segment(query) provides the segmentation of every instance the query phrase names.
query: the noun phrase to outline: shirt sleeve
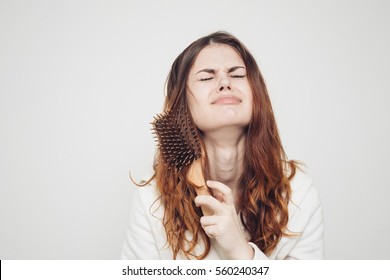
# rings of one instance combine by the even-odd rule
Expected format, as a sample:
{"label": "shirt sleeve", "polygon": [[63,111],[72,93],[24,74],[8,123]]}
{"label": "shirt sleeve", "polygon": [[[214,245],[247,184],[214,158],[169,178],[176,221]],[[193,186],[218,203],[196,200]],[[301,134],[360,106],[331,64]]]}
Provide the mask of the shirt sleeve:
{"label": "shirt sleeve", "polygon": [[303,230],[299,234],[297,242],[286,258],[287,259],[303,259],[307,260],[314,259],[324,259],[324,224],[323,211],[318,191],[317,189],[311,186],[308,191],[299,207],[299,215],[303,217],[299,218],[304,224],[302,226]]}
{"label": "shirt sleeve", "polygon": [[254,251],[254,255],[253,260],[268,260],[269,258],[259,249],[257,245],[251,242],[248,242],[248,243],[252,248]]}
{"label": "shirt sleeve", "polygon": [[298,181],[299,186],[294,188],[293,200],[290,203],[289,211],[292,211],[287,228],[288,232],[292,236],[284,236],[275,249],[275,251],[268,257],[254,244],[249,241],[249,245],[254,249],[254,260],[277,259],[301,259],[305,260],[324,259],[324,224],[323,211],[318,190],[312,186],[311,179],[301,176]]}
{"label": "shirt sleeve", "polygon": [[124,244],[122,250],[121,259],[135,260],[156,259],[160,259],[159,252],[157,248],[151,225],[148,218],[148,213],[150,207],[143,204],[142,196],[140,194],[141,190],[137,189],[134,193],[130,207],[130,211],[127,229]]}

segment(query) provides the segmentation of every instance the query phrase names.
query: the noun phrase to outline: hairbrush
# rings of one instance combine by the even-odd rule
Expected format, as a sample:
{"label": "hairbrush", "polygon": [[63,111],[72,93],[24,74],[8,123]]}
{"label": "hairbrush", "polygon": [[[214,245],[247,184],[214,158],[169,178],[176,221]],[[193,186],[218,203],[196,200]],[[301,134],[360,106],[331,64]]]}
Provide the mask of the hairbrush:
{"label": "hairbrush", "polygon": [[[180,106],[178,109],[172,110],[168,110],[155,116],[152,125],[158,147],[162,155],[164,162],[171,168],[175,168],[179,171],[185,166],[190,165],[186,177],[189,182],[196,186],[196,191],[198,195],[210,195],[210,191],[206,184],[202,168],[202,148],[195,125],[190,117],[188,112],[184,106]],[[208,207],[202,207],[202,211],[204,215],[210,215],[214,213]]]}

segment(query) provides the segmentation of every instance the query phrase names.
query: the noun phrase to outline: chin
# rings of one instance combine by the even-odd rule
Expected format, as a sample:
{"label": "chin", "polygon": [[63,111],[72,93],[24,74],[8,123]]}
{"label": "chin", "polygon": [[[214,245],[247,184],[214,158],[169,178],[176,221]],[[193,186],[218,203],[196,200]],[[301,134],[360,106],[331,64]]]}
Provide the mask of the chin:
{"label": "chin", "polygon": [[202,119],[195,120],[195,125],[203,132],[210,132],[218,130],[222,130],[231,128],[232,129],[242,128],[240,129],[244,130],[247,128],[251,120],[251,116],[240,115],[235,112],[230,112],[227,114],[220,114],[206,117],[205,115]]}
{"label": "chin", "polygon": [[239,122],[228,122],[214,123],[210,123],[198,126],[197,127],[204,133],[221,131],[226,130],[232,129],[230,130],[235,130],[239,129],[243,131],[248,127],[249,123],[248,121],[243,121]]}

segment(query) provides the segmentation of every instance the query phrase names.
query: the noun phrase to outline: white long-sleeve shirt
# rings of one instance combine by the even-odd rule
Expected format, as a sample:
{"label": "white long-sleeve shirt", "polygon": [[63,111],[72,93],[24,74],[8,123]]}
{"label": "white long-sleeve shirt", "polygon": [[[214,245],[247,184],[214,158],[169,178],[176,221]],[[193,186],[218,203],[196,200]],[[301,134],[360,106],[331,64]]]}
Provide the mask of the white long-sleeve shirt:
{"label": "white long-sleeve shirt", "polygon": [[[271,254],[267,256],[253,243],[249,242],[250,246],[255,250],[254,259],[324,259],[323,238],[323,214],[320,200],[318,192],[312,185],[311,179],[298,169],[296,174],[291,182],[292,191],[291,200],[288,207],[289,213],[288,229],[290,233],[297,233],[297,235],[290,237],[282,237],[277,246]],[[137,187],[132,200],[127,231],[122,253],[122,259],[173,259],[173,253],[167,242],[165,230],[162,223],[164,207],[160,202],[157,190],[152,181],[152,183],[144,187]],[[205,259],[221,259],[212,245],[210,251]],[[203,244],[199,244],[195,252],[199,253],[203,251]],[[178,255],[177,259],[184,259],[184,256]]]}

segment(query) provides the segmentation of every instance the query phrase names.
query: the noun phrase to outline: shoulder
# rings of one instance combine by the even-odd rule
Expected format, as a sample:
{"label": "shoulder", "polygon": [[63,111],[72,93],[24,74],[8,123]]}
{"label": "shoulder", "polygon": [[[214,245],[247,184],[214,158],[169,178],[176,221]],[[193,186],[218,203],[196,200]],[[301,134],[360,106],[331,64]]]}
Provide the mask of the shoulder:
{"label": "shoulder", "polygon": [[318,209],[321,205],[319,191],[313,186],[313,182],[311,177],[303,171],[297,168],[295,176],[291,179],[290,183],[291,189],[291,196],[290,200],[289,211],[291,216],[298,212],[305,215],[310,215]]}
{"label": "shoulder", "polygon": [[161,208],[159,205],[159,196],[153,183],[143,186],[136,186],[133,192],[131,202],[125,241],[122,251],[122,259],[160,259],[163,253],[164,253],[162,249],[167,240],[164,237],[164,230],[161,222],[163,215]]}
{"label": "shoulder", "polygon": [[[155,182],[156,181],[152,180],[146,185],[142,186],[136,186],[135,188],[133,201],[134,205],[138,205],[139,209],[140,208],[142,207],[144,212],[147,213],[152,213],[156,211],[159,207],[160,205],[160,195],[156,187]],[[147,181],[144,181],[140,183],[143,183]]]}
{"label": "shoulder", "polygon": [[289,211],[289,220],[287,228],[288,232],[293,234],[293,237],[283,237],[283,245],[280,246],[279,256],[284,259],[322,259],[324,256],[323,242],[324,220],[321,202],[319,192],[313,185],[311,177],[302,171],[298,169],[295,175],[291,180],[290,183],[292,191],[288,207]]}
{"label": "shoulder", "polygon": [[[294,176],[290,179],[291,195],[291,201],[295,203],[298,203],[304,199],[306,195],[313,195],[317,194],[318,196],[318,192],[317,190],[313,185],[313,181],[311,177],[299,166],[297,166],[295,170],[295,172]],[[291,171],[290,167],[286,167],[285,172],[286,176],[290,176],[291,175]]]}
{"label": "shoulder", "polygon": [[144,232],[148,231],[155,236],[160,235],[161,231],[161,222],[164,216],[164,210],[160,198],[160,196],[155,185],[153,180],[146,185],[142,186],[136,186],[133,195],[133,197],[130,208],[130,222],[133,226],[133,228],[139,227],[144,229]]}
{"label": "shoulder", "polygon": [[299,200],[301,198],[305,196],[308,191],[312,191],[314,190],[312,178],[306,173],[303,171],[297,168],[296,172],[293,178],[290,180],[290,184],[293,196],[294,198]]}

